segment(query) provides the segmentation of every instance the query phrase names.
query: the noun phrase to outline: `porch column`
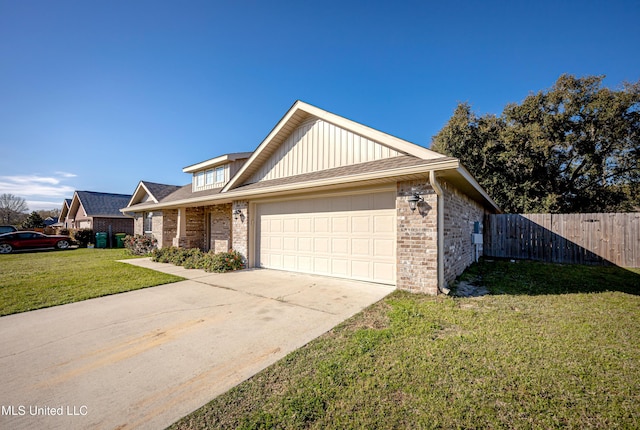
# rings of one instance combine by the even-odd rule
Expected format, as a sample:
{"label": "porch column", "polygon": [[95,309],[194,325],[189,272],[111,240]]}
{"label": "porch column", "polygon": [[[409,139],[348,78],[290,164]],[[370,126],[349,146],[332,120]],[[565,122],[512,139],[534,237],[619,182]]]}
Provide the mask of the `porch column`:
{"label": "porch column", "polygon": [[173,246],[180,247],[184,247],[187,245],[186,228],[186,208],[178,208],[177,219],[176,237],[173,238]]}

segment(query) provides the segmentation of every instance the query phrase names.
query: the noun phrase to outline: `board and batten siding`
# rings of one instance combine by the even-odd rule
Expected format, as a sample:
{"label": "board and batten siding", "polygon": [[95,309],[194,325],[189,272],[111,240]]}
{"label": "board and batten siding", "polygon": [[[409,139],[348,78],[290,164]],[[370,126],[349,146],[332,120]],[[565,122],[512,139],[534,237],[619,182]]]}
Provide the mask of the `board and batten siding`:
{"label": "board and batten siding", "polygon": [[404,154],[371,140],[322,120],[315,119],[304,123],[294,130],[291,134],[252,177],[246,182],[251,183],[297,175],[399,156]]}

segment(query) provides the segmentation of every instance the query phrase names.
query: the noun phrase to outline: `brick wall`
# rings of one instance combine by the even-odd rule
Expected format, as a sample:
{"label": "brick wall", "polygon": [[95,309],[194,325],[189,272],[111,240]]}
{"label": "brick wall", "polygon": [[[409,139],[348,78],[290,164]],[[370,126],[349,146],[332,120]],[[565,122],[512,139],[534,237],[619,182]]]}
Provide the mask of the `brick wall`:
{"label": "brick wall", "polygon": [[232,215],[232,249],[233,249],[239,252],[248,260],[248,226],[249,220],[248,205],[248,201],[234,201],[232,205],[232,214],[237,210],[241,210],[242,216]]}
{"label": "brick wall", "polygon": [[119,233],[133,234],[134,230],[134,223],[133,219],[129,218],[103,218],[93,217],[93,228],[94,232],[109,232],[110,225],[112,234]]}
{"label": "brick wall", "polygon": [[209,215],[209,221],[210,241],[207,245],[207,250],[211,250],[216,253],[228,251],[232,245],[232,203],[227,204],[218,205],[206,207],[206,210]]}
{"label": "brick wall", "polygon": [[[429,294],[437,295],[437,195],[425,179],[415,181],[405,181],[397,183],[396,207],[397,215],[397,288],[404,290]],[[415,192],[420,193],[425,201],[420,203],[415,211],[411,211],[407,200]]]}
{"label": "brick wall", "polygon": [[[158,241],[158,247],[162,248],[172,246],[173,240],[177,234],[177,225],[178,209],[165,209],[165,210],[158,212],[160,219],[157,224],[154,211],[153,228],[153,235]],[[160,228],[156,231],[156,223]]]}
{"label": "brick wall", "polygon": [[195,248],[204,249],[205,247],[206,228],[205,223],[205,207],[189,207],[185,209],[186,221],[186,241],[183,247],[190,248]]}
{"label": "brick wall", "polygon": [[140,235],[144,233],[143,230],[143,225],[144,227],[143,220],[143,214],[141,213],[135,213],[134,216],[134,234],[138,234]]}
{"label": "brick wall", "polygon": [[[444,276],[445,284],[449,284],[467,268],[475,259],[475,248],[471,240],[475,222],[480,222],[480,233],[482,233],[482,224],[485,212],[482,206],[457,190],[453,185],[444,181],[440,181],[443,190],[444,198],[444,242],[443,246],[444,256]],[[479,245],[479,256],[482,255],[482,245]]]}

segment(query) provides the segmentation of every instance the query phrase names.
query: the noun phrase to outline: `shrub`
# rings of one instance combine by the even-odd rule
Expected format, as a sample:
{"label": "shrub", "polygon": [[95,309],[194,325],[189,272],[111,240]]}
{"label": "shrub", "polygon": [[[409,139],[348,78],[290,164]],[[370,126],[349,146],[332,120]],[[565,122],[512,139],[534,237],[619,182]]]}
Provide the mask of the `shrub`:
{"label": "shrub", "polygon": [[203,261],[203,269],[209,272],[223,273],[223,272],[239,270],[244,268],[244,257],[239,252],[232,250],[231,251],[214,254],[207,254],[207,258]]}
{"label": "shrub", "polygon": [[74,239],[78,244],[81,248],[86,248],[88,244],[94,242],[94,233],[92,229],[79,229],[74,234]]}
{"label": "shrub", "polygon": [[156,249],[151,254],[152,261],[165,263],[169,263],[182,266],[188,269],[203,269],[208,272],[218,272],[218,273],[243,269],[244,267],[244,258],[239,252],[231,250],[226,252],[215,254],[212,252],[205,253],[196,248],[188,249],[173,247],[166,247],[168,248]]}
{"label": "shrub", "polygon": [[125,236],[123,243],[125,247],[131,254],[136,255],[146,255],[151,253],[156,248],[157,244],[157,240],[153,236],[141,235],[137,235],[139,234],[133,236],[129,235]]}
{"label": "shrub", "polygon": [[61,228],[57,234],[61,235],[65,235],[69,236],[70,232],[69,229],[65,228]]}

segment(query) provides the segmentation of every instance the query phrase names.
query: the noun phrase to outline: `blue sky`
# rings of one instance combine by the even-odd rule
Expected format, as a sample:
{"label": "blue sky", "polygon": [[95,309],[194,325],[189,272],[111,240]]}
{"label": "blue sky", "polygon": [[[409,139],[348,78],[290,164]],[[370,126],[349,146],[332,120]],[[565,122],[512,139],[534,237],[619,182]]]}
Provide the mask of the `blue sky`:
{"label": "blue sky", "polygon": [[0,193],[11,193],[26,199],[31,210],[57,208],[77,190],[132,194],[140,180],[180,185],[191,181],[181,168],[228,152],[253,151],[297,99],[426,147],[450,117],[458,102],[468,101],[478,113],[500,113],[506,103],[519,102],[530,93],[549,88],[561,74],[606,75],[605,85],[616,88],[624,81],[640,80],[640,1],[392,1],[256,2],[234,1],[58,1],[0,0]]}

